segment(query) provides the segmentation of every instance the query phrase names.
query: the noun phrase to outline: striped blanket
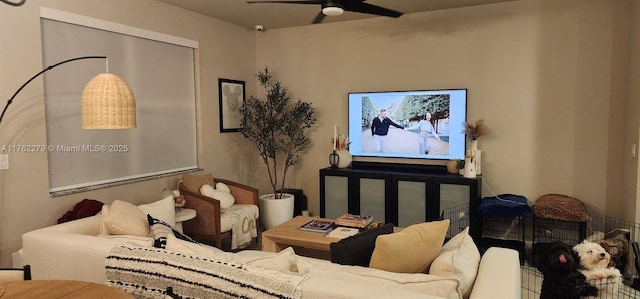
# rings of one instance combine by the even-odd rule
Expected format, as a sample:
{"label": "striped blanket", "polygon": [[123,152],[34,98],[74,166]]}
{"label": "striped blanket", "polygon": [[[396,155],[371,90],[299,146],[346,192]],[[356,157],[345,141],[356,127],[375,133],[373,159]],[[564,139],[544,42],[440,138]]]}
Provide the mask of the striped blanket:
{"label": "striped blanket", "polygon": [[107,285],[118,287],[137,298],[165,298],[167,287],[172,287],[173,293],[184,298],[273,298],[292,299],[301,297],[301,285],[307,276],[287,273],[260,267],[201,257],[196,257],[155,248],[136,247],[127,245],[112,248],[106,259],[106,269]]}

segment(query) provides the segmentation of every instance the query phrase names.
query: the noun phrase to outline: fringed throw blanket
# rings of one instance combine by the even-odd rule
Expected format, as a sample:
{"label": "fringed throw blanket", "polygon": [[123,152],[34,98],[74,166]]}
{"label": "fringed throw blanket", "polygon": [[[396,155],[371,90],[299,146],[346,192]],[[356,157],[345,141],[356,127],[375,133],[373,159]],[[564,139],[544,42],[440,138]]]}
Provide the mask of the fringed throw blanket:
{"label": "fringed throw blanket", "polygon": [[106,259],[106,270],[107,284],[118,287],[137,298],[165,298],[167,287],[172,287],[173,293],[185,298],[301,298],[301,285],[307,276],[286,273],[269,269],[208,258],[190,256],[155,248],[133,247],[126,244],[111,250]]}
{"label": "fringed throw blanket", "polygon": [[251,242],[252,238],[257,237],[257,232],[256,221],[258,212],[257,211],[257,207],[254,205],[237,204],[221,211],[222,217],[229,217],[232,225],[231,250],[235,249],[247,243]]}

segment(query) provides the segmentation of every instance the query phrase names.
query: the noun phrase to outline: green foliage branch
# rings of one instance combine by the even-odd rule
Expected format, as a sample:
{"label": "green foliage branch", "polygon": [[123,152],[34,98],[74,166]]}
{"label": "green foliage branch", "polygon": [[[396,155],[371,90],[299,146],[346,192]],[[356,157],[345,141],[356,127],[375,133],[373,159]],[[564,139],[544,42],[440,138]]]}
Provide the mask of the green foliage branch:
{"label": "green foliage branch", "polygon": [[299,99],[293,104],[286,88],[277,80],[273,80],[273,76],[266,67],[255,75],[259,83],[265,90],[265,99],[260,99],[254,96],[244,101],[240,109],[242,133],[244,137],[254,143],[267,169],[273,193],[277,199],[282,198],[282,192],[276,192],[280,185],[280,190],[284,189],[286,176],[290,167],[300,163],[300,155],[307,149],[311,142],[307,132],[316,124],[317,120],[315,116],[316,110],[312,105]]}

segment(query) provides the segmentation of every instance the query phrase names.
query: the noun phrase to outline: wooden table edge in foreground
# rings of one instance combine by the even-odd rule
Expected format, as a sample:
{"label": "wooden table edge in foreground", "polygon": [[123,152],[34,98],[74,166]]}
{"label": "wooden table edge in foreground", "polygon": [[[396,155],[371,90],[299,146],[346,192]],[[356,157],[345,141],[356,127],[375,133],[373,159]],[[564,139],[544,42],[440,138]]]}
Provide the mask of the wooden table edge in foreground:
{"label": "wooden table edge in foreground", "polygon": [[4,294],[0,297],[1,299],[14,298],[44,298],[51,299],[58,298],[83,299],[87,298],[98,299],[102,298],[107,299],[116,299],[125,298],[129,299],[133,297],[120,289],[102,284],[82,281],[64,280],[27,280],[25,281],[19,281],[3,282],[2,285],[5,290]]}

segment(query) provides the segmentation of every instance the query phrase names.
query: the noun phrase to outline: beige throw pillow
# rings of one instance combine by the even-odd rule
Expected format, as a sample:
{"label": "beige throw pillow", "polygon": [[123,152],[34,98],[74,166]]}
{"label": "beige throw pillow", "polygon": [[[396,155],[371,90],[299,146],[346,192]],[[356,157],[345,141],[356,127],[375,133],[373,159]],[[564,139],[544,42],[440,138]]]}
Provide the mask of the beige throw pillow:
{"label": "beige throw pillow", "polygon": [[370,261],[369,267],[393,272],[404,273],[420,273],[424,272],[438,255],[442,246],[450,221],[446,219],[444,220],[424,223],[412,225],[399,232],[385,235],[380,235],[376,240],[375,248]]}
{"label": "beige throw pillow", "polygon": [[445,277],[453,277],[459,280],[458,291],[464,298],[468,298],[477,275],[479,265],[481,257],[479,252],[473,240],[468,233],[469,229],[468,227],[448,241],[442,248],[438,257],[433,261],[429,270],[429,274]]}
{"label": "beige throw pillow", "polygon": [[134,205],[128,202],[117,200],[112,203],[108,209],[103,209],[103,222],[106,233],[110,235],[131,235],[145,237],[150,237],[150,232],[146,214],[139,209]]}
{"label": "beige throw pillow", "polygon": [[205,184],[214,185],[214,179],[211,173],[208,173],[203,175],[185,174],[182,175],[182,183],[186,188],[188,190],[194,193],[199,193],[200,188]]}

